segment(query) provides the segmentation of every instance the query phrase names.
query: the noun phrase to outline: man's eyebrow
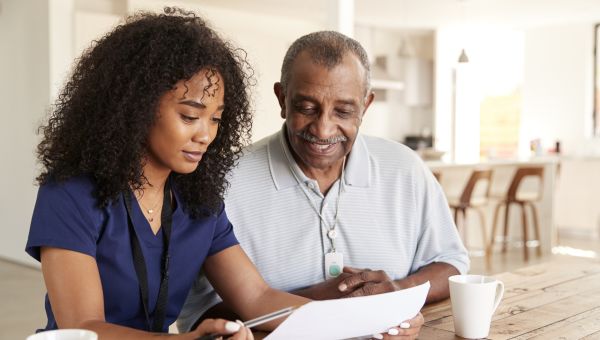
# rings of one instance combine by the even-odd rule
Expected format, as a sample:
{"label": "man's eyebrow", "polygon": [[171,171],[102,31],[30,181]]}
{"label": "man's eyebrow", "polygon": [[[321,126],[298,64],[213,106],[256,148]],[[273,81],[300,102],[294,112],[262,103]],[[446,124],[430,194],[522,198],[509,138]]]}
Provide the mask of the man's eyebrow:
{"label": "man's eyebrow", "polygon": [[357,104],[355,100],[349,99],[345,99],[340,100],[337,100],[336,103],[347,105],[355,105]]}
{"label": "man's eyebrow", "polygon": [[[306,95],[301,94],[297,94],[293,96],[292,101],[292,102],[296,103],[302,101],[318,102],[314,97]],[[356,101],[352,99],[340,99],[335,101],[337,104],[348,105],[354,105],[352,106],[358,105]]]}
{"label": "man's eyebrow", "polygon": [[[180,104],[186,105],[199,109],[206,109],[206,107],[203,103],[193,100],[189,99],[185,99],[178,102]],[[225,106],[223,105],[221,105],[217,108],[219,112],[220,111],[224,110]]]}
{"label": "man's eyebrow", "polygon": [[297,94],[292,97],[292,101],[296,102],[303,101],[311,101],[313,102],[317,100],[313,97],[307,95]]}

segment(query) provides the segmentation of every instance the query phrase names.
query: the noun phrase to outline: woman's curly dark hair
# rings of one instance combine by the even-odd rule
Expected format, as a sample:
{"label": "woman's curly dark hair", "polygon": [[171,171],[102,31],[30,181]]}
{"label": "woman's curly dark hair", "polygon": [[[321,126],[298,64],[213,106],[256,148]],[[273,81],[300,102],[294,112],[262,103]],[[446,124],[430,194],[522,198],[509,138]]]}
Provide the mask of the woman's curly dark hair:
{"label": "woman's curly dark hair", "polygon": [[225,107],[217,134],[196,170],[189,174],[173,174],[172,178],[187,208],[194,217],[206,208],[214,212],[220,206],[227,184],[226,175],[236,161],[243,146],[249,141],[252,122],[248,91],[253,82],[253,72],[246,60],[245,52],[222,40],[202,19],[191,13],[167,7],[164,14],[138,13],[131,16],[87,50],[78,61],[69,80],[58,97],[47,124],[40,127],[43,138],[37,149],[43,170],[37,178],[39,185],[51,181],[62,181],[76,176],[87,175],[92,177],[97,187],[96,194],[99,206],[106,206],[131,187],[138,191],[147,181],[143,174],[144,159],[147,154],[147,136],[156,116],[159,99],[179,81],[189,79],[202,69],[207,68],[217,70],[223,78]]}

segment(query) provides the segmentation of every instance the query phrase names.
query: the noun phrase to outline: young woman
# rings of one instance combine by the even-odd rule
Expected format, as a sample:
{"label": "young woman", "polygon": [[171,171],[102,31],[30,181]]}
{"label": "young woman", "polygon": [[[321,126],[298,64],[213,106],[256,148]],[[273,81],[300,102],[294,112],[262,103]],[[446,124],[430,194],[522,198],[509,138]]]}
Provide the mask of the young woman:
{"label": "young woman", "polygon": [[[243,318],[252,318],[283,307],[305,303],[305,299],[270,289],[238,245],[224,210],[222,196],[227,184],[225,177],[249,136],[251,121],[247,91],[251,70],[235,48],[222,40],[197,16],[168,8],[162,15],[144,13],[135,15],[101,39],[79,59],[71,77],[59,97],[47,124],[41,127],[44,136],[37,150],[43,169],[38,179],[40,186],[32,220],[26,251],[40,261],[47,290],[46,309],[48,320],[45,330],[60,328],[85,328],[97,332],[101,339],[146,338],[166,332],[177,317],[192,283],[202,269],[225,301]],[[180,337],[193,339],[207,333],[233,334],[234,339],[252,339],[251,332],[235,323],[222,320],[205,320],[196,330]],[[271,322],[265,329],[273,328],[277,322]]]}

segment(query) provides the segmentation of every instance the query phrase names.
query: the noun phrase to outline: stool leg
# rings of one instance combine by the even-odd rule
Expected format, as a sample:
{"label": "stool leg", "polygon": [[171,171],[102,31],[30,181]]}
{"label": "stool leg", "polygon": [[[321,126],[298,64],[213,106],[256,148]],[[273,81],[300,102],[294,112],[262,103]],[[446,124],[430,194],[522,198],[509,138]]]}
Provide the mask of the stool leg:
{"label": "stool leg", "polygon": [[463,235],[465,248],[466,247],[468,250],[468,223],[466,215],[466,209],[462,208],[464,209],[461,209],[462,219]]}
{"label": "stool leg", "polygon": [[503,235],[504,239],[503,238],[502,252],[506,254],[507,249],[508,237],[508,228],[509,214],[510,202],[506,202],[505,214],[504,225]]}
{"label": "stool leg", "polygon": [[530,207],[532,212],[532,217],[534,226],[534,230],[535,236],[538,242],[537,253],[538,256],[541,256],[541,246],[540,231],[539,227],[537,214],[537,210],[533,202],[529,202]]}
{"label": "stool leg", "polygon": [[456,208],[452,208],[454,209],[454,219],[457,230],[460,230],[459,226],[458,215],[459,211],[458,210],[460,209]]}
{"label": "stool leg", "polygon": [[501,202],[497,204],[494,212],[492,228],[491,235],[490,243],[488,244],[487,255],[490,259],[491,258],[493,250],[493,248],[495,244],[495,238],[497,226],[497,220],[499,215],[499,211],[501,207],[503,204],[503,202]]}
{"label": "stool leg", "polygon": [[526,211],[525,208],[526,208],[524,203],[520,203],[522,219],[523,233],[523,238],[524,246],[523,244],[524,254],[524,260],[528,262],[528,250],[527,246],[528,236]]}
{"label": "stool leg", "polygon": [[478,207],[476,207],[475,210],[477,211],[480,218],[480,222],[482,238],[483,243],[482,243],[484,247],[487,245],[487,237],[486,233],[487,233],[485,225],[485,219],[483,211]]}
{"label": "stool leg", "polygon": [[484,214],[481,208],[477,207],[475,207],[476,211],[477,211],[480,218],[480,222],[482,238],[483,243],[482,244],[486,251],[485,250],[486,264],[486,268],[488,268],[489,269],[491,265],[490,258],[489,254],[487,250],[487,237],[486,232],[485,219]]}

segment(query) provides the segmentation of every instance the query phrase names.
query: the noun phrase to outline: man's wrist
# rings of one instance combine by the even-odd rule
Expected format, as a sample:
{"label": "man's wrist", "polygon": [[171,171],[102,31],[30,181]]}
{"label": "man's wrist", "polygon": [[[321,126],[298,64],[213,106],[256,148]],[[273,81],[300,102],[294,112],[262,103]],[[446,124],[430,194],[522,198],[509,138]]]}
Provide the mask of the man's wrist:
{"label": "man's wrist", "polygon": [[394,281],[394,286],[396,291],[401,290],[415,286],[415,285],[412,281],[410,276],[407,277],[403,279],[395,280]]}

